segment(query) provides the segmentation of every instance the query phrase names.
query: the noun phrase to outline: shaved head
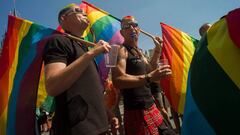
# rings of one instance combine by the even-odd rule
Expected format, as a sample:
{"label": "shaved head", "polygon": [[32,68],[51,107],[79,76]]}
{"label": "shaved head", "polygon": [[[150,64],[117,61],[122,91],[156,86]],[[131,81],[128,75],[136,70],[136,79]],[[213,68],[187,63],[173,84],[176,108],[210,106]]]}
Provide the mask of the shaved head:
{"label": "shaved head", "polygon": [[208,30],[212,25],[210,23],[206,23],[204,24],[200,27],[199,32],[200,36],[203,36]]}

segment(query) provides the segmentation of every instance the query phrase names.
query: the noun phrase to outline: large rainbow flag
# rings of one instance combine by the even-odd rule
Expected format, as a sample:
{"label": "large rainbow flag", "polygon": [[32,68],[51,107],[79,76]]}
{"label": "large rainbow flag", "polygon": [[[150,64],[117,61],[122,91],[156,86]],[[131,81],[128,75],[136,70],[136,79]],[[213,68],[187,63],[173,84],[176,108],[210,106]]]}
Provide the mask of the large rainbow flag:
{"label": "large rainbow flag", "polygon": [[161,59],[168,59],[168,61],[171,67],[172,71],[172,77],[161,80],[161,86],[165,93],[171,105],[175,111],[181,114],[183,114],[185,101],[188,73],[190,65],[198,40],[195,39],[183,32],[177,29],[163,23],[159,23],[161,24],[163,41],[163,45]]}
{"label": "large rainbow flag", "polygon": [[9,16],[8,21],[8,28],[4,42],[2,53],[2,55],[0,58],[0,66],[1,64],[0,73],[0,135],[35,135],[35,120],[36,116],[35,114],[37,94],[39,80],[40,76],[42,61],[42,52],[45,45],[45,41],[44,38],[54,33],[53,29],[46,28],[33,22],[12,16]]}
{"label": "large rainbow flag", "polygon": [[215,23],[213,25],[208,31],[206,35],[200,40],[199,46],[194,55],[191,65],[187,89],[186,105],[183,118],[182,135],[236,135],[240,134],[239,127],[240,115],[240,43],[240,8],[230,12],[224,17]]}
{"label": "large rainbow flag", "polygon": [[[82,9],[85,11],[90,22],[90,25],[84,33],[84,35],[83,33],[84,39],[89,40],[87,41],[97,42],[101,39],[110,43],[111,44],[118,44],[118,45],[122,44],[124,40],[120,33],[121,26],[120,21],[121,20],[115,17],[103,10],[91,4],[86,2],[87,1],[81,1],[83,2],[79,5],[81,9]],[[103,54],[102,54],[100,55],[99,55],[95,58],[96,62],[98,65],[99,66],[101,79],[104,81],[108,77],[109,69],[110,68],[106,68]],[[90,28],[91,28],[93,33],[94,33],[96,41],[94,41],[94,36],[93,38],[91,31],[90,33]],[[57,29],[57,30],[62,31],[61,27],[59,26]]]}

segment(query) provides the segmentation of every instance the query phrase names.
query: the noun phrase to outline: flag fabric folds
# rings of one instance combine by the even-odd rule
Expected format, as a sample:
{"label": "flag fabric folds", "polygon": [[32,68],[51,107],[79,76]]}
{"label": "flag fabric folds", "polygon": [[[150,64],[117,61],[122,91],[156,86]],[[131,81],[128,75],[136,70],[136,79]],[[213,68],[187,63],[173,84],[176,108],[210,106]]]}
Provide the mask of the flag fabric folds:
{"label": "flag fabric folds", "polygon": [[[81,5],[80,3],[80,8],[81,8],[85,11],[90,22],[90,26],[86,31],[84,34],[86,40],[87,38],[89,41],[93,41],[92,35],[90,32],[90,28],[91,28],[93,33],[94,33],[96,41],[97,42],[101,39],[105,41],[109,42],[109,44],[118,44],[118,45],[123,43],[123,38],[120,33],[120,25],[121,27],[120,21],[119,19],[115,17],[103,10],[93,5],[86,2],[87,1],[82,1]],[[104,81],[107,79],[109,71],[109,68],[106,68],[103,54],[98,56],[95,59],[97,63],[99,66],[101,79]]]}
{"label": "flag fabric folds", "polygon": [[53,113],[54,111],[54,97],[49,96],[46,91],[45,82],[44,69],[44,65],[42,65],[41,73],[39,82],[38,87],[38,93],[37,97],[36,110],[37,108],[36,112],[37,116],[40,116],[40,110],[42,110],[46,111],[50,113]]}
{"label": "flag fabric folds", "polygon": [[199,47],[195,53],[191,64],[187,90],[186,106],[184,113],[182,131],[182,135],[216,135],[239,134],[238,130],[239,126],[240,116],[239,118],[240,110],[240,61],[239,63],[240,55],[240,37],[239,39],[240,31],[240,8],[230,12],[224,17],[215,23],[213,25],[199,42]]}
{"label": "flag fabric folds", "polygon": [[171,105],[175,111],[181,114],[183,114],[184,107],[185,101],[188,73],[190,65],[198,40],[195,39],[183,32],[177,29],[163,23],[159,23],[161,24],[162,31],[163,45],[161,59],[168,59],[168,63],[170,64],[172,71],[172,75],[170,78],[162,79],[161,82],[161,86],[165,93]]}
{"label": "flag fabric folds", "polygon": [[[120,19],[119,19],[115,17],[103,10],[91,4],[86,2],[87,1],[82,1],[81,5],[80,3],[80,8],[81,8],[85,11],[90,22],[90,27],[93,31],[96,37],[96,41],[98,41],[101,39],[106,41],[110,43],[111,44],[120,44],[123,42],[123,38],[120,33]],[[87,30],[85,34],[86,37],[90,38],[89,41],[93,40],[90,31],[91,30]]]}
{"label": "flag fabric folds", "polygon": [[2,54],[0,61],[1,68],[0,69],[0,135],[35,135],[35,114],[37,94],[39,80],[40,76],[42,61],[42,52],[44,48],[45,42],[44,38],[52,34],[55,31],[24,19],[18,18],[14,16],[9,16],[8,21],[8,28],[3,47]]}

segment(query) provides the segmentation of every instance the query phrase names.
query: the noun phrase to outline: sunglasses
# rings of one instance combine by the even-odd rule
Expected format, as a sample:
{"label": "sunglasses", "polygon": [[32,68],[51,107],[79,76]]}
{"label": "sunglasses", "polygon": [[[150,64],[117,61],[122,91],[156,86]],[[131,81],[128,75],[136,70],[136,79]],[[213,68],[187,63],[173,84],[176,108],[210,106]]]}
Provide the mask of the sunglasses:
{"label": "sunglasses", "polygon": [[136,27],[138,27],[138,23],[130,22],[132,23],[127,23],[122,25],[122,29],[129,29],[131,26],[135,28]]}
{"label": "sunglasses", "polygon": [[78,8],[71,8],[73,9],[68,9],[70,10],[66,11],[64,15],[67,16],[68,16],[75,13],[76,14],[81,14],[86,15],[86,14],[82,9]]}

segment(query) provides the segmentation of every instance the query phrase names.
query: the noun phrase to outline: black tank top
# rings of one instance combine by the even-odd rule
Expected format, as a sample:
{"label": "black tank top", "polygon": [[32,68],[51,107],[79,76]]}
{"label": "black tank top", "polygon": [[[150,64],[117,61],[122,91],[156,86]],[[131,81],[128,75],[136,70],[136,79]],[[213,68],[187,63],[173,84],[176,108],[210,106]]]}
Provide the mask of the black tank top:
{"label": "black tank top", "polygon": [[[126,110],[139,109],[146,109],[150,107],[151,107],[154,102],[152,96],[150,88],[144,85],[142,86],[133,88],[123,89],[121,90],[124,98],[124,107]],[[143,59],[138,56],[134,55],[133,51],[134,51],[135,48],[127,46],[125,46],[128,52],[128,57],[126,63],[126,73],[132,75],[142,75],[146,73],[148,68],[146,64]]]}

